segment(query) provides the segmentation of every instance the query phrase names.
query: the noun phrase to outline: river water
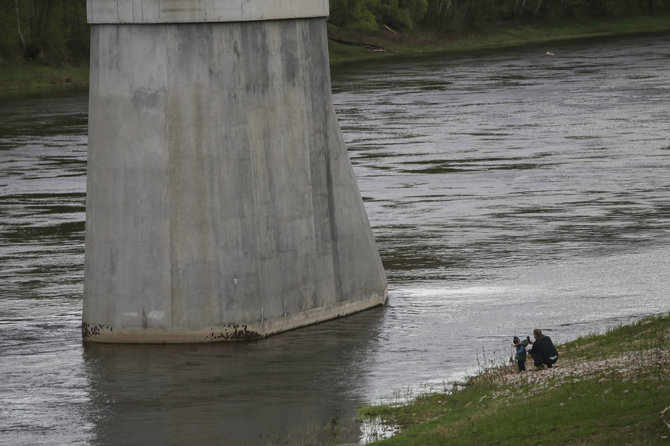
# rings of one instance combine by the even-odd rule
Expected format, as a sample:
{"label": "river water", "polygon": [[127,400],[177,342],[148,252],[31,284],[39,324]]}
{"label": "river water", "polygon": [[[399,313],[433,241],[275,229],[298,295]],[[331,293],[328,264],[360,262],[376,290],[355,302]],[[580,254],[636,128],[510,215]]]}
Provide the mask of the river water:
{"label": "river water", "polygon": [[670,309],[670,35],[580,41],[486,52],[466,53],[341,66],[332,71],[335,105],[389,280],[389,303],[384,307],[251,343],[183,346],[130,346],[82,345],[80,331],[84,250],[87,92],[0,99],[0,444],[213,444],[238,445],[359,443],[365,436],[355,418],[357,405],[405,398],[446,384],[508,355],[511,338],[541,328],[559,342]]}

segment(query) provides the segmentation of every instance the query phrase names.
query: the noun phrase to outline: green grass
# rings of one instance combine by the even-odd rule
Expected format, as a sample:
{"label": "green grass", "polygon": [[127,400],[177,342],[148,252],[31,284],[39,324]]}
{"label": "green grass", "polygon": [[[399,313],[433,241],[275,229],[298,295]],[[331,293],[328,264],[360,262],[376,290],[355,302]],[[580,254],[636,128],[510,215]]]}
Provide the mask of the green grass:
{"label": "green grass", "polygon": [[[658,413],[670,404],[670,356],[666,353],[670,347],[670,315],[646,318],[633,324],[615,328],[602,335],[591,335],[559,346],[561,356],[555,370],[534,372],[517,375],[511,366],[502,366],[469,379],[454,391],[421,396],[409,404],[397,407],[385,405],[360,408],[362,418],[382,417],[387,423],[400,426],[402,433],[374,444],[383,445],[472,445],[491,444],[502,445],[531,444],[609,445],[613,444],[642,445],[670,444],[670,432],[660,421]],[[659,349],[664,349],[665,354],[659,356]]]}
{"label": "green grass", "polygon": [[89,69],[87,65],[77,66],[68,66],[58,67],[50,66],[35,62],[0,62],[0,92],[6,93],[14,91],[24,91],[33,89],[70,87],[87,85],[89,77]]}
{"label": "green grass", "polygon": [[571,359],[594,359],[624,351],[638,351],[661,347],[670,348],[670,332],[669,334],[670,317],[653,317],[640,320],[632,324],[620,326],[609,330],[604,335],[592,334],[567,343],[562,346]]}

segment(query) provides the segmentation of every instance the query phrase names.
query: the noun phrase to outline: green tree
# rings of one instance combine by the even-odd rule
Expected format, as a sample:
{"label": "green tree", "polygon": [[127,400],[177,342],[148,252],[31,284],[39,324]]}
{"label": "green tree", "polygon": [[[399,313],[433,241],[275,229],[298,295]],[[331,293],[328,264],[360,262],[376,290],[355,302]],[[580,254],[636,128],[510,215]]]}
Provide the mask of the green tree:
{"label": "green tree", "polygon": [[329,21],[338,26],[343,27],[373,31],[378,29],[378,25],[373,11],[377,6],[378,0],[330,0],[330,16]]}
{"label": "green tree", "polygon": [[378,29],[380,25],[385,25],[402,30],[409,30],[422,20],[426,13],[428,6],[428,0],[330,0],[330,16],[329,21],[333,24],[341,27],[373,31]]}
{"label": "green tree", "polygon": [[23,57],[30,59],[37,59],[50,64],[60,64],[68,62],[83,62],[88,59],[89,45],[89,29],[86,23],[86,0],[0,0],[0,56],[4,59],[12,59]]}

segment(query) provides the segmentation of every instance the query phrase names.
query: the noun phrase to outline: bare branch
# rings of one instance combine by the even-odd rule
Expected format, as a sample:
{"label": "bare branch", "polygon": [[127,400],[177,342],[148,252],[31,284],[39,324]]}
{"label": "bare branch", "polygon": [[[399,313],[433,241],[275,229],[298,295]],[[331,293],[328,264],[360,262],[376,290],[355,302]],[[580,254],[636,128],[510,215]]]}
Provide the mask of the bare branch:
{"label": "bare branch", "polygon": [[22,33],[21,26],[20,14],[19,5],[19,0],[15,0],[15,7],[17,23],[17,28],[20,39],[22,44],[22,48],[25,53],[26,46],[24,37]]}

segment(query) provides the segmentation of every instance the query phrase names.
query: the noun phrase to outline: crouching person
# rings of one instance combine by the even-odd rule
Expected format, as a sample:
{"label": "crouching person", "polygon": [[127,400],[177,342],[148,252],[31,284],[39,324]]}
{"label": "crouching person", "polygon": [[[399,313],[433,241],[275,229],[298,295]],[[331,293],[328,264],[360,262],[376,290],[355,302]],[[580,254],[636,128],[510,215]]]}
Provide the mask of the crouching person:
{"label": "crouching person", "polygon": [[543,335],[541,329],[535,329],[533,333],[535,340],[532,347],[529,352],[531,355],[536,369],[542,369],[546,365],[549,369],[558,360],[558,353],[550,337]]}

